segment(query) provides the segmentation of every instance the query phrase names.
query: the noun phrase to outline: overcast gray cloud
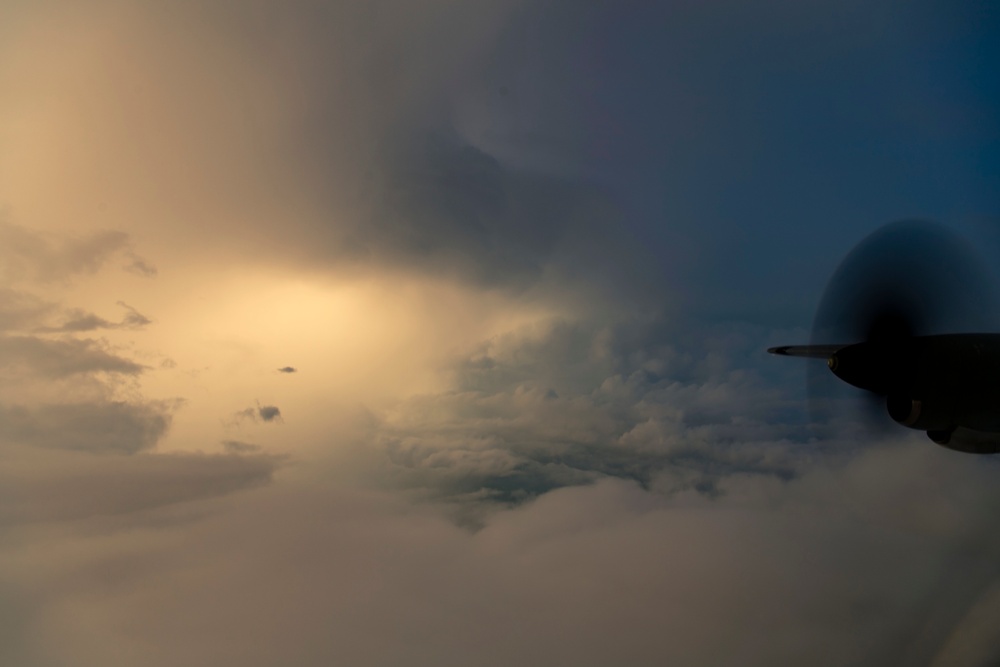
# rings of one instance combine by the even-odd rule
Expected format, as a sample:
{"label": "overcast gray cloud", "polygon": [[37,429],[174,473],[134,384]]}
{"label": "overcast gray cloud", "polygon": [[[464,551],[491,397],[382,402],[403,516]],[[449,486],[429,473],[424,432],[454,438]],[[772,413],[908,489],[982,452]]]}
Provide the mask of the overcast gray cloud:
{"label": "overcast gray cloud", "polygon": [[153,277],[157,275],[158,271],[156,267],[138,255],[133,251],[129,251],[124,254],[127,262],[123,267],[126,271],[145,277]]}

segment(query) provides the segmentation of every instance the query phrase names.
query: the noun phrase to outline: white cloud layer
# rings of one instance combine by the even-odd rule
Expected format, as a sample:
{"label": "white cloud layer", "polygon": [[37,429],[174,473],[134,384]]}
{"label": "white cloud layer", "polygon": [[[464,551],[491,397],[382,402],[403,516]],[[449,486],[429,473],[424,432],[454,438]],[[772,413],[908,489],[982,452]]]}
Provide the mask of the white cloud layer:
{"label": "white cloud layer", "polygon": [[1000,644],[984,619],[996,614],[998,544],[989,528],[997,510],[992,470],[922,443],[876,448],[844,465],[818,467],[792,481],[738,475],[725,481],[726,493],[714,501],[693,493],[665,497],[616,480],[551,492],[533,503],[493,516],[481,531],[470,533],[441,518],[432,507],[414,507],[391,496],[324,485],[276,486],[226,501],[195,523],[149,517],[140,528],[108,532],[106,520],[45,531],[75,557],[67,561],[15,531],[3,557],[8,614],[23,613],[28,632],[2,650],[26,664],[225,664],[268,665],[287,660],[306,667],[344,660],[358,665],[556,664],[770,664],[807,661],[816,664],[973,665],[1000,655]]}

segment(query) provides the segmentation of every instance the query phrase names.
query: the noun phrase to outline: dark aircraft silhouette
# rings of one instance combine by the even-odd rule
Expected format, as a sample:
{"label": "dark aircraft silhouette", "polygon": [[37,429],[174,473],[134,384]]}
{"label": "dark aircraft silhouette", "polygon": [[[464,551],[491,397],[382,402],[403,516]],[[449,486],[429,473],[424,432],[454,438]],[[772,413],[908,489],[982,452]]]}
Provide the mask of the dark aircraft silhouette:
{"label": "dark aircraft silhouette", "polygon": [[[917,221],[889,223],[862,241],[841,263],[825,291],[815,316],[810,344],[769,348],[773,354],[824,359],[835,377],[866,392],[869,406],[884,416],[883,405],[893,421],[905,427],[926,431],[931,441],[954,450],[980,454],[1000,452],[1000,333],[982,333],[999,331],[997,300],[992,281],[970,246],[941,225]],[[818,370],[810,369],[810,388],[812,393],[819,384]]]}

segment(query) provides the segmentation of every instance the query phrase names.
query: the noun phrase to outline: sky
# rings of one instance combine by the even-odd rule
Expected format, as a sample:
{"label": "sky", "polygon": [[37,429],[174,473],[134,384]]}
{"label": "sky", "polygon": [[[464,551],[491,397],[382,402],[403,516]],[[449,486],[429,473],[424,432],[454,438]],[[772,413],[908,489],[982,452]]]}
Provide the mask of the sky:
{"label": "sky", "polygon": [[425,665],[988,665],[1000,660],[999,462],[938,447],[918,431],[869,429],[852,405],[809,416],[806,363],[766,355],[767,346],[808,343],[815,309],[843,257],[864,238],[895,219],[930,219],[971,244],[996,284],[1000,237],[1000,9],[993,3],[482,0],[74,2],[5,0],[0,15],[0,663],[30,667]]}

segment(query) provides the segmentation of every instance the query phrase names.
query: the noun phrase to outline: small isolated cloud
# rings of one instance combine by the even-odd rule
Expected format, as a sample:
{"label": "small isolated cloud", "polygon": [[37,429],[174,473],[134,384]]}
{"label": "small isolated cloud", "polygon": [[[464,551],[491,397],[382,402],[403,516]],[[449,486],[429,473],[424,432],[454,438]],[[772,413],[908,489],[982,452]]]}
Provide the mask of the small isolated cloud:
{"label": "small isolated cloud", "polygon": [[151,320],[123,301],[120,300],[115,303],[126,310],[126,314],[118,325],[118,328],[137,329],[145,326],[151,323]]}
{"label": "small isolated cloud", "polygon": [[277,368],[278,372],[288,374],[297,372],[297,368],[290,366],[286,366],[278,369]]}
{"label": "small isolated cloud", "polygon": [[237,423],[247,420],[255,422],[259,421],[268,422],[283,422],[280,410],[277,406],[269,405],[262,405],[258,402],[256,407],[249,407],[239,411],[234,414],[234,422]]}
{"label": "small isolated cloud", "polygon": [[157,268],[138,255],[133,251],[126,252],[126,258],[130,261],[123,267],[126,271],[147,277],[155,277],[158,272]]}
{"label": "small isolated cloud", "polygon": [[268,422],[277,420],[281,421],[281,414],[279,408],[276,406],[258,406],[258,414],[263,421]]}

